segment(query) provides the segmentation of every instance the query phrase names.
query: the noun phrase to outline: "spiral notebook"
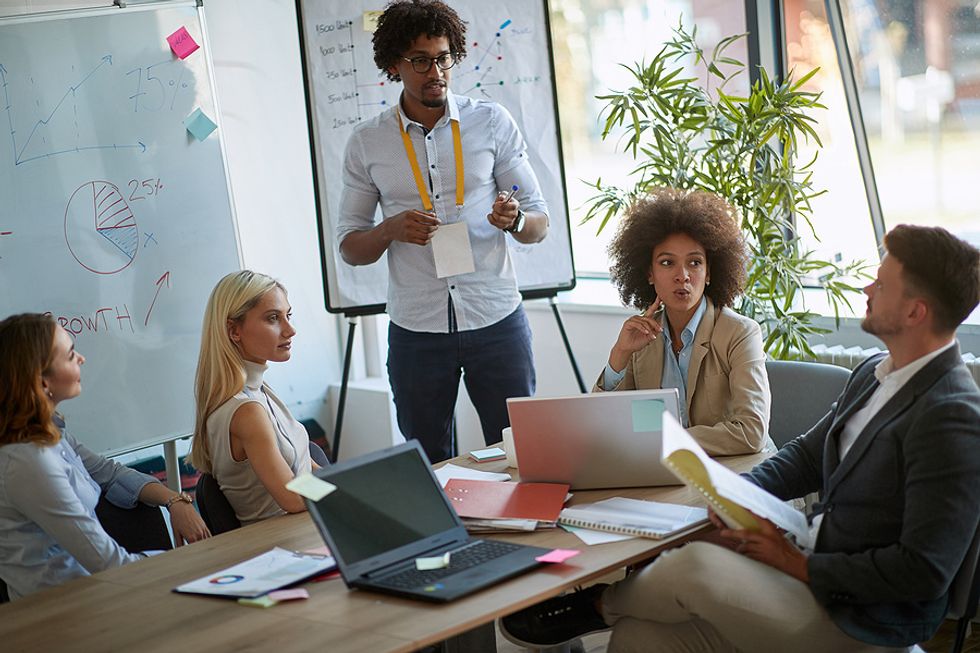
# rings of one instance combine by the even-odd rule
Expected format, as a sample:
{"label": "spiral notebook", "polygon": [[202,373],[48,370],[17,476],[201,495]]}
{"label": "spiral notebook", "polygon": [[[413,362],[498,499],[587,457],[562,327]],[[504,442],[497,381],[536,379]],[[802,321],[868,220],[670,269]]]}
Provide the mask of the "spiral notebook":
{"label": "spiral notebook", "polygon": [[807,523],[802,513],[709,457],[677,420],[665,413],[663,417],[662,451],[661,458],[664,465],[689,487],[699,493],[718,515],[730,528],[739,529],[758,530],[759,526],[754,514],[772,521],[779,527],[795,536],[800,543],[806,543],[809,538]]}
{"label": "spiral notebook", "polygon": [[662,539],[691,531],[707,522],[707,511],[703,508],[618,497],[614,497],[599,502],[566,508],[561,511],[558,522],[565,525],[655,539]]}

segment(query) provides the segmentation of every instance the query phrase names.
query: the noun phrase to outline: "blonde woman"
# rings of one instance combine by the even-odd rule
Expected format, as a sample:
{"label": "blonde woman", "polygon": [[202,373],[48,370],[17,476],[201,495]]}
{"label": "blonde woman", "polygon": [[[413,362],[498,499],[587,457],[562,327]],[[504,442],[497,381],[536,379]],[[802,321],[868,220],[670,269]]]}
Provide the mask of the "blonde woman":
{"label": "blonde woman", "polygon": [[187,494],[174,492],[154,478],[93,453],[71,436],[57,411],[58,404],[81,394],[81,370],[86,358],[75,349],[71,336],[49,315],[21,313],[0,321],[0,514],[0,577],[7,585],[12,600],[67,581],[142,559],[142,555],[129,553],[105,532],[94,511],[102,493],[113,505],[131,509],[138,501],[153,506],[165,506],[169,510],[175,541],[178,546],[211,536]]}
{"label": "blonde woman", "polygon": [[277,281],[265,275],[246,270],[227,275],[219,281],[210,296],[204,317],[201,346],[195,383],[196,417],[191,462],[199,470],[213,475],[243,525],[281,514],[306,510],[302,498],[284,487],[298,474],[312,470],[307,433],[263,379],[268,363],[289,361],[292,337],[297,333],[290,323],[291,311],[285,288]]}

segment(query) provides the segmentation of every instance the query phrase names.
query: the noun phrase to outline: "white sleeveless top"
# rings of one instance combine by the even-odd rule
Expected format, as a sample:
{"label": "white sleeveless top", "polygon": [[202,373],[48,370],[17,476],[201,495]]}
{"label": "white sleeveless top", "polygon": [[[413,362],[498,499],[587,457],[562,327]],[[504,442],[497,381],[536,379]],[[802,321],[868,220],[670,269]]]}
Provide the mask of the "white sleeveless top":
{"label": "white sleeveless top", "polygon": [[264,408],[269,417],[276,435],[278,448],[294,475],[311,470],[308,435],[304,427],[294,419],[285,405],[262,380],[267,366],[245,361],[246,383],[243,389],[216,409],[208,418],[206,423],[208,442],[212,460],[212,473],[235,512],[240,522],[244,525],[284,513],[256,475],[249,460],[237,461],[232,456],[230,444],[230,426],[233,416],[239,407],[248,402],[258,403]]}

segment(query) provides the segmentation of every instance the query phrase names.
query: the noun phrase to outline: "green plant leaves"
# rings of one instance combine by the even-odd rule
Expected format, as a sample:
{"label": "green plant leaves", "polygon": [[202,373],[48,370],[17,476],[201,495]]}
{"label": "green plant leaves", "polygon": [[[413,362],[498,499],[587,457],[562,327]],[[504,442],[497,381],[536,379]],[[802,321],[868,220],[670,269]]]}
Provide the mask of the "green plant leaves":
{"label": "green plant leaves", "polygon": [[[637,161],[630,189],[603,185],[600,179],[587,185],[595,189],[582,224],[598,218],[597,234],[651,188],[659,186],[705,190],[722,196],[739,211],[751,256],[747,285],[735,308],[760,323],[769,355],[784,358],[811,353],[806,337],[826,331],[812,324],[817,315],[805,309],[802,290],[807,283],[821,285],[837,317],[855,288],[851,281],[867,277],[867,266],[861,261],[843,265],[818,259],[810,252],[801,251],[798,234],[801,225],[815,234],[811,200],[827,191],[813,187],[812,168],[817,156],[805,163],[796,161],[800,138],[822,147],[813,113],[826,108],[819,102],[820,94],[804,90],[818,68],[794,80],[794,71],[784,80],[772,79],[763,68],[746,98],[724,92],[725,85],[746,69],[744,63],[724,53],[747,34],[724,37],[707,56],[696,42],[696,27],[689,32],[679,23],[672,38],[651,61],[625,65],[635,83],[628,89],[596,97],[606,104],[599,117],[604,120],[602,138],[622,133],[621,148]],[[691,76],[684,64],[704,68],[703,81]]]}

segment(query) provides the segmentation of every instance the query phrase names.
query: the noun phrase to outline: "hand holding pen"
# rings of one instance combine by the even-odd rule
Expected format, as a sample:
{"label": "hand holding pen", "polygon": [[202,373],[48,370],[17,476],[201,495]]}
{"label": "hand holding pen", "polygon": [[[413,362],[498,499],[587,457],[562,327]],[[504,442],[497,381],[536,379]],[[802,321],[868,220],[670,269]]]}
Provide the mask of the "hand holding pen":
{"label": "hand holding pen", "polygon": [[663,327],[658,319],[664,304],[658,296],[654,301],[642,314],[633,316],[626,320],[610,353],[609,362],[613,370],[618,372],[624,369],[631,355],[648,345],[662,333]]}
{"label": "hand holding pen", "polygon": [[499,229],[504,230],[511,228],[514,224],[518,217],[519,203],[514,197],[519,188],[516,184],[508,191],[500,191],[497,196],[492,207],[492,211],[487,217],[489,222],[495,227]]}

